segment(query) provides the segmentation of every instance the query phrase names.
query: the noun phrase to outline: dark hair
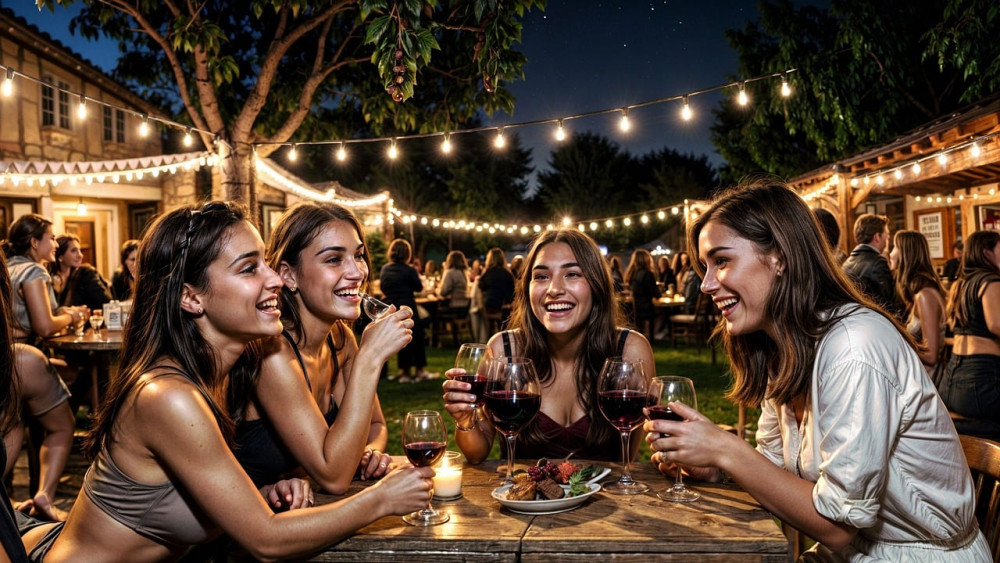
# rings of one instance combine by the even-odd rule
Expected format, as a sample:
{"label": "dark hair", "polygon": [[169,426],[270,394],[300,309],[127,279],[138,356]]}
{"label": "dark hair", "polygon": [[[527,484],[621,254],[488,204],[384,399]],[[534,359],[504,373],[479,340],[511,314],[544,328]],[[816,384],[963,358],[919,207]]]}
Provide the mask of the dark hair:
{"label": "dark hair", "polygon": [[[334,203],[324,202],[300,202],[289,208],[282,216],[273,228],[267,245],[266,260],[271,269],[278,271],[281,263],[285,262],[293,269],[298,270],[301,264],[301,253],[318,235],[324,226],[331,223],[342,222],[348,223],[355,231],[365,249],[364,261],[370,274],[371,263],[363,227],[357,217],[350,209]],[[301,323],[301,316],[296,305],[296,299],[290,291],[284,290],[280,292],[282,321],[285,328],[298,333]],[[368,278],[365,278],[362,290],[367,290]]]}
{"label": "dark hair", "polygon": [[[192,317],[181,308],[181,298],[185,283],[201,291],[209,288],[208,270],[230,239],[232,228],[241,223],[248,224],[243,207],[227,202],[208,202],[199,208],[183,207],[159,216],[146,232],[140,244],[134,298],[136,304],[125,329],[118,376],[112,379],[85,445],[85,451],[91,459],[113,442],[117,415],[145,373],[160,366],[166,357],[178,365],[180,374],[202,391],[227,441],[231,445],[235,424],[225,405],[218,405],[211,392],[227,374],[219,374],[216,353],[199,331]],[[250,351],[245,351],[229,373],[229,400],[247,394],[252,387],[259,357],[255,346],[249,345]]]}
{"label": "dark hair", "polygon": [[964,250],[964,245],[962,241],[958,240],[952,245],[952,249],[954,249],[962,251]]}
{"label": "dark hair", "polygon": [[826,209],[816,207],[813,211],[819,223],[827,242],[831,248],[835,248],[839,245],[841,232],[838,222],[833,213]]}
{"label": "dark hair", "polygon": [[128,283],[130,287],[134,286],[135,279],[126,264],[128,257],[132,252],[137,251],[140,243],[140,241],[135,239],[129,239],[122,244],[120,254],[120,267],[123,279]]}
{"label": "dark hair", "polygon": [[31,247],[31,240],[40,240],[51,226],[53,222],[40,214],[30,213],[21,216],[9,227],[7,239],[0,248],[7,257],[27,255]]}
{"label": "dark hair", "polygon": [[[836,262],[813,214],[800,197],[784,185],[766,180],[757,180],[719,193],[714,199],[711,207],[690,224],[687,232],[688,252],[697,257],[699,236],[707,223],[714,222],[727,227],[754,244],[760,256],[775,253],[784,264],[783,275],[775,279],[768,295],[765,314],[775,326],[775,331],[786,336],[779,344],[763,331],[740,335],[730,334],[721,319],[712,336],[722,338],[731,359],[731,371],[736,382],[728,397],[738,403],[756,408],[766,399],[773,399],[782,405],[809,392],[817,343],[834,324],[851,311],[832,312],[838,307],[854,303],[873,309],[889,320],[905,340],[913,346],[912,339],[898,322],[867,298],[861,295]],[[699,275],[704,277],[704,265],[697,259],[691,262]]]}
{"label": "dark hair", "polygon": [[[71,242],[76,242],[79,246],[81,243],[80,239],[77,235],[69,234],[64,234],[56,237],[57,247],[55,253],[55,260],[47,265],[47,269],[51,275],[58,274],[61,267],[60,260],[69,250]],[[75,269],[71,267],[70,272],[70,276]]]}
{"label": "dark hair", "polygon": [[501,268],[509,270],[504,252],[500,247],[492,247],[487,253],[483,271],[493,268]]}
{"label": "dark hair", "polygon": [[651,273],[654,273],[652,257],[648,250],[640,249],[633,250],[629,265],[624,276],[624,282],[629,285],[639,270],[645,270]]}
{"label": "dark hair", "polygon": [[388,250],[388,257],[390,262],[406,264],[408,263],[412,254],[412,251],[410,243],[404,239],[397,238],[392,241]]}
{"label": "dark hair", "polygon": [[905,305],[907,314],[912,308],[917,294],[926,287],[934,288],[943,298],[944,292],[940,279],[934,269],[931,261],[928,242],[923,234],[912,230],[900,230],[894,234],[894,244],[899,250],[899,263],[894,274],[897,290]]}
{"label": "dark hair", "polygon": [[875,235],[882,233],[887,227],[891,228],[888,217],[882,215],[868,214],[862,214],[857,219],[854,226],[855,239],[857,244],[870,244]]}
{"label": "dark hair", "polygon": [[456,269],[464,271],[468,267],[464,253],[458,250],[453,250],[446,256],[445,267],[447,269]]}
{"label": "dark hair", "polygon": [[[541,249],[552,243],[564,243],[569,246],[591,290],[592,309],[584,323],[586,332],[575,376],[578,397],[591,421],[602,420],[597,401],[597,380],[606,357],[617,355],[616,339],[618,327],[624,325],[624,318],[616,299],[610,271],[595,242],[587,235],[575,229],[567,228],[541,232],[534,240],[525,259],[525,271],[516,281],[514,298],[509,326],[515,330],[514,335],[518,338],[520,355],[532,359],[543,386],[554,377],[546,329],[532,312],[530,298],[531,273]],[[591,423],[586,442],[592,444],[604,443],[615,433],[610,425]],[[535,421],[521,435],[526,442],[540,444],[546,440]]]}
{"label": "dark hair", "polygon": [[[972,233],[966,240],[966,249],[963,253],[959,271],[959,276],[950,290],[947,309],[949,313],[949,323],[952,327],[968,325],[969,313],[966,306],[969,299],[965,299],[966,286],[974,276],[977,285],[983,281],[985,276],[986,283],[1000,281],[996,279],[1000,272],[995,263],[986,255],[986,251],[991,250],[1000,242],[1000,232],[983,230]],[[981,301],[980,295],[974,296]]]}
{"label": "dark hair", "polygon": [[[14,376],[14,366],[15,362],[10,329],[11,325],[11,310],[10,301],[12,294],[12,288],[7,267],[0,267],[0,318],[0,367],[0,436],[4,436],[20,422],[20,404],[16,378]],[[5,262],[6,258],[0,250],[0,260]]]}

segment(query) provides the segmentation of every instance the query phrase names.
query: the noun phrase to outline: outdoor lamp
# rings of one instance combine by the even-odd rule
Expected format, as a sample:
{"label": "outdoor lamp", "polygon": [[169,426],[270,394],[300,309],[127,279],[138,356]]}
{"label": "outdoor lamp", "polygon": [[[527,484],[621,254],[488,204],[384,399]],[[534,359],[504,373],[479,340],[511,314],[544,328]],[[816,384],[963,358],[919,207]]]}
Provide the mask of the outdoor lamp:
{"label": "outdoor lamp", "polygon": [[14,72],[13,68],[7,67],[6,70],[6,77],[3,83],[2,88],[2,93],[4,97],[10,97],[13,92]]}
{"label": "outdoor lamp", "polygon": [[692,111],[689,104],[688,96],[686,94],[683,98],[683,104],[681,112],[681,116],[684,121],[690,121],[692,117]]}

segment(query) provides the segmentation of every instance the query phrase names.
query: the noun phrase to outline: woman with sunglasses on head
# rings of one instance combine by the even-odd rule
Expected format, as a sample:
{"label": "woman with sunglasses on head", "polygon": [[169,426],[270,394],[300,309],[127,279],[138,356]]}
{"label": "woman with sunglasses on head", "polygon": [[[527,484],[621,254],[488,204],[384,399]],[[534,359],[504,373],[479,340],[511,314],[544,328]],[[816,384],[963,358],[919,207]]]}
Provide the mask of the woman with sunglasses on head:
{"label": "woman with sunglasses on head", "polygon": [[[579,459],[614,461],[622,458],[620,435],[603,417],[597,403],[597,380],[604,362],[611,355],[642,361],[647,379],[656,376],[651,346],[640,333],[623,328],[623,316],[616,301],[610,272],[595,242],[575,228],[542,232],[532,244],[525,261],[526,270],[517,281],[509,330],[495,334],[488,343],[491,357],[520,356],[533,360],[541,385],[541,406],[538,416],[519,434],[516,448],[517,456],[526,458],[539,457],[562,458],[572,455]],[[450,379],[443,384],[445,408],[456,420],[456,442],[470,463],[479,463],[487,457],[492,447],[495,431],[488,421],[473,418],[476,397],[470,393],[471,385]],[[635,457],[640,440],[632,439],[630,457]],[[450,370],[449,378],[458,374]]]}
{"label": "woman with sunglasses on head", "polygon": [[412,339],[411,309],[394,310],[368,325],[359,344],[351,328],[360,315],[360,293],[368,288],[370,261],[361,224],[351,210],[333,203],[302,202],[289,208],[272,230],[267,252],[268,265],[282,277],[281,306],[282,336],[264,341],[262,368],[242,422],[237,426],[235,455],[257,485],[264,485],[300,467],[322,488],[337,495],[345,492],[356,474],[362,479],[380,478],[389,471],[391,459],[384,451],[387,441],[386,425],[376,394],[381,366]]}
{"label": "woman with sunglasses on head", "polygon": [[726,345],[735,382],[729,397],[742,405],[763,408],[756,436],[757,450],[737,436],[724,431],[695,410],[681,403],[671,403],[672,410],[685,418],[682,422],[656,420],[645,423],[655,462],[663,472],[674,472],[678,463],[698,478],[717,480],[727,473],[778,519],[817,541],[816,556],[852,561],[990,561],[987,544],[976,523],[974,489],[961,444],[945,408],[925,372],[908,333],[893,317],[860,294],[835,260],[815,218],[800,196],[783,185],[761,181],[725,191],[688,228],[688,247],[704,275],[701,287],[723,315],[715,334]]}
{"label": "woman with sunglasses on head", "polygon": [[[304,481],[293,480],[259,492],[230,451],[236,421],[228,414],[227,403],[251,390],[258,363],[253,340],[279,335],[282,329],[278,307],[281,278],[265,264],[263,242],[240,208],[228,203],[208,203],[197,209],[181,208],[157,218],[140,245],[138,277],[135,290],[136,306],[124,336],[119,375],[113,380],[85,447],[93,461],[67,522],[34,527],[22,535],[32,561],[78,561],[82,555],[92,560],[167,561],[179,559],[189,546],[208,541],[224,531],[258,559],[279,559],[303,556],[335,542],[382,516],[404,513],[424,507],[431,494],[430,469],[409,467],[396,470],[368,489],[337,503],[311,508],[311,492]],[[274,513],[272,506],[301,509]]]}

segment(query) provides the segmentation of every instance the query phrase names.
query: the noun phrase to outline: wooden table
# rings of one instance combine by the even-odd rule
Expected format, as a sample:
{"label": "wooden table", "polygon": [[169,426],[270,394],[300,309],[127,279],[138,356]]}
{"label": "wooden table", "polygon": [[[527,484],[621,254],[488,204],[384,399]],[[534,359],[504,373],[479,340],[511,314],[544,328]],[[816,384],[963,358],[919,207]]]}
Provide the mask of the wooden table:
{"label": "wooden table", "polygon": [[[465,468],[463,478],[463,498],[449,502],[435,501],[434,506],[451,514],[449,523],[422,529],[404,524],[399,516],[385,517],[313,557],[312,561],[513,561],[536,562],[613,560],[618,561],[740,561],[783,562],[788,560],[788,543],[775,520],[750,496],[734,485],[696,483],[693,487],[703,494],[701,499],[688,505],[660,501],[653,492],[628,498],[599,492],[574,511],[550,515],[523,515],[507,511],[489,494],[497,486],[496,459]],[[650,484],[654,491],[666,488],[670,482],[648,463],[633,464],[632,476]],[[317,503],[328,503],[343,497],[317,494]],[[606,480],[617,480],[620,469],[616,465]],[[350,492],[355,492],[367,483],[354,482]]]}
{"label": "wooden table", "polygon": [[47,338],[42,341],[41,346],[58,350],[90,352],[94,356],[96,367],[91,373],[92,382],[91,389],[91,395],[92,409],[96,410],[100,400],[102,383],[108,381],[112,374],[117,372],[118,353],[122,347],[123,332],[104,329],[97,331],[88,328],[83,336],[78,336],[71,334]]}

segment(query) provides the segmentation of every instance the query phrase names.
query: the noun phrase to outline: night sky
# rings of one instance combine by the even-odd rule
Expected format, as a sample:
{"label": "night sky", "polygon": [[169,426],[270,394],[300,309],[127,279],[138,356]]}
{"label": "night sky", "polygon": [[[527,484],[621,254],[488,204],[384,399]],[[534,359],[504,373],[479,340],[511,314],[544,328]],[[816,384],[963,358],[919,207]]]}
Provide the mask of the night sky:
{"label": "night sky", "polygon": [[[508,85],[517,98],[514,116],[497,113],[486,124],[503,125],[573,115],[682,94],[731,82],[738,63],[723,34],[726,29],[740,28],[756,17],[756,3],[749,0],[600,2],[584,0],[549,0],[546,11],[534,10],[526,17],[520,50],[528,57],[525,80]],[[618,114],[590,117],[565,123],[567,132],[588,130],[608,136],[636,156],[665,147],[687,154],[706,155],[715,166],[723,163],[709,140],[710,111],[723,94],[715,92],[690,98],[695,117],[687,123],[679,118],[679,101],[631,110],[632,129],[625,135],[618,130]],[[105,70],[113,68],[117,50],[71,36],[67,30],[71,11],[58,6],[55,14],[37,11],[33,0],[21,0],[11,9]],[[533,149],[533,166],[545,168],[554,142],[552,125],[517,128],[524,144]]]}

